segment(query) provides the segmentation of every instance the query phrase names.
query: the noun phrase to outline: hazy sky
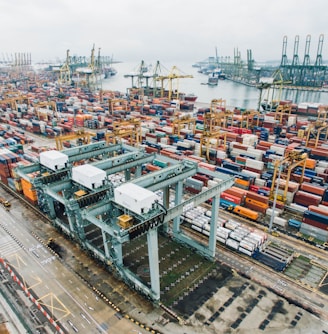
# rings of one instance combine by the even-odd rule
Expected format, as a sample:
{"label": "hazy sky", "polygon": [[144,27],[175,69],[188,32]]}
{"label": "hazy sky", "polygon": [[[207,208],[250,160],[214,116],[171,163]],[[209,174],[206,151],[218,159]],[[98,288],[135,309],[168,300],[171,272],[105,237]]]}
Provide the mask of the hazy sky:
{"label": "hazy sky", "polygon": [[[185,61],[195,62],[215,55],[215,46],[220,56],[233,56],[236,48],[240,51],[242,59],[247,60],[247,50],[251,49],[255,61],[274,60],[281,60],[283,37],[287,36],[288,45],[287,57],[292,59],[295,36],[299,35],[299,57],[303,61],[306,36],[311,35],[310,59],[312,63],[316,57],[320,33],[328,39],[328,0],[159,0],[0,0],[0,61],[4,56],[22,52],[32,53],[32,61],[64,59],[68,48],[71,55],[89,56],[94,43],[96,50],[100,47],[102,56],[113,56],[117,60],[138,62],[143,59],[147,61]],[[323,43],[323,61],[328,62],[328,40]]]}

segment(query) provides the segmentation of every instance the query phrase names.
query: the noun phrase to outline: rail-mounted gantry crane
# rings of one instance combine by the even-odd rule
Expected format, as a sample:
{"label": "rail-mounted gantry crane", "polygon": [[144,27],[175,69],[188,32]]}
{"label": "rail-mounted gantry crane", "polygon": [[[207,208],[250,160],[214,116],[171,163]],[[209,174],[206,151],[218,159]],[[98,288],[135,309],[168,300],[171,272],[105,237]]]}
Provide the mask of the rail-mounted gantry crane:
{"label": "rail-mounted gantry crane", "polygon": [[2,99],[0,99],[0,104],[6,105],[10,107],[13,110],[17,110],[18,108],[18,104],[26,104],[27,108],[28,107],[30,103],[29,98],[27,95],[23,95],[17,92],[6,92],[2,94],[4,98]]}
{"label": "rail-mounted gantry crane", "polygon": [[225,122],[225,118],[228,112],[225,109],[225,100],[219,99],[213,99],[211,102],[210,111],[204,114],[204,125],[203,132],[200,139],[200,156],[203,156],[203,148],[205,148],[205,156],[208,161],[210,160],[210,147],[214,144],[216,148],[220,146],[220,141],[223,140],[223,145],[222,143],[223,148],[226,148],[226,132],[221,129],[221,125]]}
{"label": "rail-mounted gantry crane", "polygon": [[328,122],[321,120],[317,120],[311,123],[310,123],[306,131],[306,137],[305,144],[308,148],[309,147],[317,148],[320,138],[327,142],[328,136]]}
{"label": "rail-mounted gantry crane", "polygon": [[114,111],[118,108],[116,107],[122,108],[122,110],[127,111],[129,110],[129,104],[127,100],[125,99],[115,98],[111,98],[113,99],[108,99],[108,107],[109,115],[114,115]]}
{"label": "rail-mounted gantry crane", "polygon": [[280,186],[280,179],[283,179],[285,181],[283,187],[283,194],[277,196],[276,200],[278,200],[284,203],[287,201],[287,197],[288,187],[292,171],[297,167],[301,166],[302,169],[299,182],[302,183],[303,181],[304,173],[306,164],[307,154],[302,151],[295,150],[286,153],[283,159],[274,161],[274,168],[271,187],[270,192],[270,199],[273,200],[275,199],[275,188]]}
{"label": "rail-mounted gantry crane", "polygon": [[49,111],[53,115],[51,116],[58,117],[57,110],[57,105],[55,101],[42,101],[40,102],[32,103],[32,108],[33,106],[35,116],[37,116],[39,120],[40,119],[40,115],[46,113],[44,118],[47,120],[48,120],[48,115]]}
{"label": "rail-mounted gantry crane", "polygon": [[66,135],[62,135],[55,137],[57,151],[58,149],[59,151],[63,149],[63,142],[67,141],[74,140],[76,139],[78,146],[88,144],[90,143],[91,138],[93,135],[92,133],[86,132],[83,130],[79,130],[72,133]]}
{"label": "rail-mounted gantry crane", "polygon": [[274,112],[274,119],[279,121],[279,124],[282,124],[282,121],[284,117],[285,116],[289,117],[291,114],[292,108],[291,104],[279,104]]}
{"label": "rail-mounted gantry crane", "polygon": [[140,119],[134,118],[134,119],[118,121],[112,123],[113,128],[112,131],[106,133],[105,135],[105,139],[107,143],[116,144],[120,140],[124,138],[124,139],[128,139],[131,146],[136,145],[138,145],[141,141],[142,136],[141,131],[141,123]]}
{"label": "rail-mounted gantry crane", "polygon": [[195,118],[190,116],[191,115],[185,115],[181,114],[183,115],[175,115],[175,117],[173,121],[172,122],[173,134],[180,136],[180,133],[182,129],[185,129],[192,130],[193,135],[195,132],[196,124],[196,120]]}
{"label": "rail-mounted gantry crane", "polygon": [[260,114],[258,111],[254,110],[245,110],[245,111],[241,113],[241,117],[240,124],[239,123],[240,128],[244,128],[248,129],[250,128],[255,117],[256,117],[256,127],[257,125],[258,127],[260,118],[259,119]]}
{"label": "rail-mounted gantry crane", "polygon": [[[173,66],[169,74],[168,75],[160,76],[157,77],[156,80],[161,82],[161,97],[165,97],[164,81],[168,80],[168,99],[171,100],[175,98],[179,99],[179,93],[178,80],[182,78],[193,78],[193,76],[191,75],[186,75],[182,74],[176,66]],[[177,81],[177,84],[176,89],[173,89],[173,81]]]}

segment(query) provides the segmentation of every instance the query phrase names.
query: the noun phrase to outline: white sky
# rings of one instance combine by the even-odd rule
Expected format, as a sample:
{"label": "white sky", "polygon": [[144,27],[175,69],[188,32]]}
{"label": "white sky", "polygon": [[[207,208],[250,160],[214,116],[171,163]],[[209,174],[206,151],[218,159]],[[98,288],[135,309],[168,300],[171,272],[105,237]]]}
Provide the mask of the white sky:
{"label": "white sky", "polygon": [[[215,47],[217,47],[219,55],[233,57],[235,47],[239,50],[243,60],[247,60],[247,50],[251,48],[254,59],[259,62],[267,60],[281,60],[283,37],[287,36],[287,57],[292,60],[295,36],[299,35],[299,58],[302,63],[304,55],[306,36],[311,35],[310,61],[314,62],[317,54],[319,35],[323,34],[328,40],[328,0],[140,0],[0,0],[0,61],[6,54],[10,55],[21,52],[32,53],[32,61],[64,59],[68,48],[71,55],[85,56],[89,57],[94,43],[97,52],[100,47],[102,56],[113,56],[117,60],[138,62],[143,59],[147,61],[184,61],[194,62],[205,59],[209,56],[215,56]],[[328,62],[328,41],[324,40],[322,54],[324,62]]]}

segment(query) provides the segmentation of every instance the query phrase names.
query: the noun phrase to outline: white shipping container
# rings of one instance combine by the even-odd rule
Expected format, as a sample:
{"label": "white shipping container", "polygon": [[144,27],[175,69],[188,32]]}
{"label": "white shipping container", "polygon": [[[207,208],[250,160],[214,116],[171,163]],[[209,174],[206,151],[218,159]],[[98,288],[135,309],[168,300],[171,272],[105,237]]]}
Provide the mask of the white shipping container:
{"label": "white shipping container", "polygon": [[276,225],[284,227],[286,227],[287,223],[287,220],[283,218],[277,217],[275,217],[274,221],[273,219],[273,224]]}
{"label": "white shipping container", "polygon": [[316,173],[324,173],[327,167],[322,167],[316,166],[318,167],[314,167],[316,168],[314,169]]}
{"label": "white shipping container", "polygon": [[260,179],[261,178],[256,178],[255,181],[254,185],[255,184],[257,186],[265,186],[266,184],[266,180]]}
{"label": "white shipping container", "polygon": [[202,228],[201,228],[198,226],[193,224],[191,227],[193,227],[191,228],[199,232],[202,232]]}
{"label": "white shipping container", "polygon": [[40,164],[54,171],[62,169],[66,167],[68,162],[68,156],[65,154],[61,152],[54,150],[49,150],[51,151],[47,151],[41,152],[39,156]]}
{"label": "white shipping container", "polygon": [[328,162],[326,161],[321,161],[323,160],[317,162],[317,166],[320,167],[328,168]]}
{"label": "white shipping container", "polygon": [[321,235],[327,237],[328,237],[328,231],[324,230],[308,224],[302,223],[300,230],[301,232],[305,234],[317,236],[317,235]]}
{"label": "white shipping container", "polygon": [[230,235],[221,232],[217,232],[216,236],[222,239],[226,240],[229,236]]}
{"label": "white shipping container", "polygon": [[226,244],[227,246],[232,248],[236,250],[238,250],[239,244],[239,242],[235,240],[229,238],[229,239],[226,240]]}
{"label": "white shipping container", "polygon": [[217,150],[216,158],[217,157],[219,159],[226,159],[227,155],[225,151],[219,150]]}
{"label": "white shipping container", "polygon": [[229,238],[232,239],[233,239],[239,242],[243,239],[243,235],[234,231],[230,233]]}
{"label": "white shipping container", "polygon": [[223,244],[227,243],[226,242],[226,239],[219,236],[218,237],[217,235],[216,240]]}
{"label": "white shipping container", "polygon": [[293,115],[289,115],[287,121],[287,126],[291,126],[295,124],[296,124],[297,116]]}
{"label": "white shipping container", "polygon": [[246,167],[250,167],[261,171],[264,169],[264,163],[265,162],[256,160],[250,159],[246,159]]}
{"label": "white shipping container", "polygon": [[273,212],[272,208],[268,208],[266,211],[266,213],[268,216],[272,216],[273,213],[274,217],[278,217],[281,212],[279,211],[282,211],[276,208],[274,212]]}
{"label": "white shipping container", "polygon": [[229,222],[226,222],[225,227],[230,230],[233,231],[241,224],[236,222],[231,221],[227,221]]}
{"label": "white shipping container", "polygon": [[132,183],[126,183],[114,189],[114,198],[117,203],[138,214],[147,213],[151,208],[154,203],[158,198],[156,194],[149,190]]}
{"label": "white shipping container", "polygon": [[212,180],[208,180],[207,186],[209,187],[207,188],[211,188],[218,185],[218,182]]}
{"label": "white shipping container", "polygon": [[248,242],[244,240],[243,239],[240,243],[240,247],[242,247],[250,251],[254,251],[255,247],[254,244]]}
{"label": "white shipping container", "polygon": [[244,241],[254,245],[254,249],[258,247],[260,245],[260,241],[257,239],[253,238],[249,236],[248,236],[244,239],[242,240]]}
{"label": "white shipping container", "polygon": [[278,154],[284,156],[286,148],[287,147],[284,147],[276,145],[271,145],[270,149],[276,152],[276,154]]}
{"label": "white shipping container", "polygon": [[249,256],[252,256],[253,252],[246,249],[242,247],[238,247],[240,248],[238,249],[240,252]]}
{"label": "white shipping container", "polygon": [[308,208],[304,206],[294,203],[290,203],[289,207],[290,206],[293,209],[300,212],[304,213],[307,209],[308,211]]}

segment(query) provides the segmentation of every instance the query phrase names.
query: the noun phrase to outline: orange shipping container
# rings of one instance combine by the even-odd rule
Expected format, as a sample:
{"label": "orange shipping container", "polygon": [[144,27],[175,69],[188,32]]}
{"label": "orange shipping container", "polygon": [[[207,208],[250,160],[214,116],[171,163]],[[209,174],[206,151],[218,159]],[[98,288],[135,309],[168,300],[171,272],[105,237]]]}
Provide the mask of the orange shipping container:
{"label": "orange shipping container", "polygon": [[311,205],[308,208],[308,210],[313,212],[321,214],[321,215],[328,216],[328,206],[327,209],[322,208],[317,206]]}
{"label": "orange shipping container", "polygon": [[316,161],[315,159],[311,159],[307,158],[306,161],[305,167],[310,169],[314,169],[316,166]]}
{"label": "orange shipping container", "polygon": [[300,187],[301,190],[304,191],[321,196],[323,195],[326,189],[322,187],[318,186],[315,186],[309,183],[307,183],[303,182]]}
{"label": "orange shipping container", "polygon": [[248,180],[244,180],[237,178],[235,178],[234,183],[241,185],[248,188],[250,184],[250,181]]}
{"label": "orange shipping container", "polygon": [[21,179],[22,190],[25,197],[27,197],[29,199],[34,201],[37,200],[37,194],[35,190],[33,190],[33,188],[32,184],[28,181],[24,179]]}
{"label": "orange shipping container", "polygon": [[240,198],[244,198],[246,194],[246,193],[247,192],[242,189],[237,187],[232,187],[230,188],[225,190],[224,192],[231,195],[236,196]]}
{"label": "orange shipping container", "polygon": [[245,200],[245,205],[247,206],[246,204],[251,204],[255,206],[260,207],[266,210],[267,208],[268,210],[269,205],[265,203],[258,201],[255,200],[250,198],[246,198]]}

